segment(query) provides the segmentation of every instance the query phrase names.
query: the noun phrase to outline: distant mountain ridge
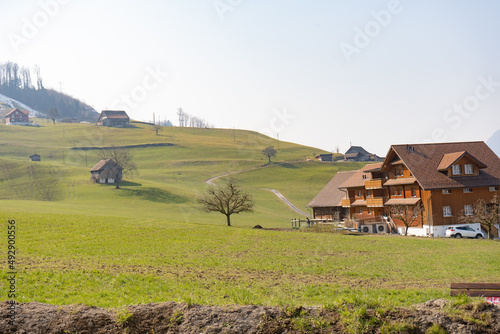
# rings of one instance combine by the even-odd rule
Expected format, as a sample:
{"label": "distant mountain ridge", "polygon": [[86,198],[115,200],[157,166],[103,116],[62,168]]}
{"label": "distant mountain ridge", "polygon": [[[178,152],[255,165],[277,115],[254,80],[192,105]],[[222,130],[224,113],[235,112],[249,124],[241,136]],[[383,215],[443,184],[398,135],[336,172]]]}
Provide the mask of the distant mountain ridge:
{"label": "distant mountain ridge", "polygon": [[[50,109],[57,108],[59,115],[57,119],[71,118],[75,118],[79,120],[93,122],[97,120],[98,114],[92,107],[66,94],[50,89],[44,87],[39,68],[30,69],[25,67],[21,67],[15,63],[9,62],[0,65],[0,92],[3,96],[2,100],[4,104],[22,104],[29,107],[33,110],[46,115]],[[25,109],[19,105],[18,108]],[[16,103],[12,102],[13,99]]]}
{"label": "distant mountain ridge", "polygon": [[500,157],[500,129],[494,133],[490,139],[486,142],[489,147],[494,151],[496,155]]}

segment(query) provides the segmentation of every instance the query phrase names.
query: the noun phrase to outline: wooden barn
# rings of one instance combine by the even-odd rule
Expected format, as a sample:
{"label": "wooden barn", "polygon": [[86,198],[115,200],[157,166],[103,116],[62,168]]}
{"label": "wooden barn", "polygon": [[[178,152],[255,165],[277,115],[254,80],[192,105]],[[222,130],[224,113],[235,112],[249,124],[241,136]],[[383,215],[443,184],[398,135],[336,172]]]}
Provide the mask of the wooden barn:
{"label": "wooden barn", "polygon": [[90,170],[91,178],[94,182],[103,184],[106,183],[116,183],[116,181],[121,182],[122,180],[122,168],[110,159],[100,161]]}
{"label": "wooden barn", "polygon": [[130,118],[125,111],[109,110],[103,110],[100,115],[97,121],[97,125],[115,127],[124,127],[129,126],[130,122]]}

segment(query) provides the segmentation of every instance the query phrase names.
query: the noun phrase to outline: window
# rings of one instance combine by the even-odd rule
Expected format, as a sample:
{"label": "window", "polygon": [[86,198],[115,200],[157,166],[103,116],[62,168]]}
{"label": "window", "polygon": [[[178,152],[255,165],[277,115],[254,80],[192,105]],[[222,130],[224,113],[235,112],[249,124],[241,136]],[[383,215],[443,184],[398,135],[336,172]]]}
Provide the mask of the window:
{"label": "window", "polygon": [[442,194],[451,194],[451,190],[449,189],[442,189]]}
{"label": "window", "polygon": [[452,168],[452,173],[453,175],[457,175],[461,174],[461,170],[460,165],[453,165]]}
{"label": "window", "polygon": [[362,208],[360,208],[362,207],[358,208],[358,214],[362,214],[363,212]]}
{"label": "window", "polygon": [[473,215],[473,206],[471,205],[465,205],[464,208],[464,213],[466,216],[470,216]]}
{"label": "window", "polygon": [[412,197],[417,197],[417,190],[414,186],[414,188],[412,188]]}
{"label": "window", "polygon": [[360,190],[358,192],[358,197],[363,197],[363,192],[364,191]]}
{"label": "window", "polygon": [[446,217],[452,217],[452,210],[451,206],[443,206],[443,216]]}
{"label": "window", "polygon": [[368,214],[371,215],[372,213],[372,208],[368,208]]}
{"label": "window", "polygon": [[464,188],[463,191],[463,193],[472,193],[472,188]]}
{"label": "window", "polygon": [[474,173],[474,169],[472,164],[465,164],[464,167],[464,173],[467,174],[472,174]]}
{"label": "window", "polygon": [[399,176],[403,176],[403,167],[397,167],[396,170],[396,174],[397,178]]}
{"label": "window", "polygon": [[491,192],[496,191],[498,191],[498,187],[489,187],[489,191]]}

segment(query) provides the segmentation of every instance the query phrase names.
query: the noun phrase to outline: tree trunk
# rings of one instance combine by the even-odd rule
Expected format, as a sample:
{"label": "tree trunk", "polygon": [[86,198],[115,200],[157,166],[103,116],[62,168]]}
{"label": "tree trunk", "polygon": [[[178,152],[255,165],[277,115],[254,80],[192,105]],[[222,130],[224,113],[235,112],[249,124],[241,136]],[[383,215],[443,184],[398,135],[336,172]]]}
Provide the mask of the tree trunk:
{"label": "tree trunk", "polygon": [[116,185],[115,189],[119,189],[119,183],[118,179],[115,179],[115,183]]}
{"label": "tree trunk", "polygon": [[406,226],[405,232],[405,236],[407,236],[408,231],[409,227],[410,226]]}
{"label": "tree trunk", "polygon": [[230,215],[226,215],[227,221],[227,226],[231,226],[230,221]]}

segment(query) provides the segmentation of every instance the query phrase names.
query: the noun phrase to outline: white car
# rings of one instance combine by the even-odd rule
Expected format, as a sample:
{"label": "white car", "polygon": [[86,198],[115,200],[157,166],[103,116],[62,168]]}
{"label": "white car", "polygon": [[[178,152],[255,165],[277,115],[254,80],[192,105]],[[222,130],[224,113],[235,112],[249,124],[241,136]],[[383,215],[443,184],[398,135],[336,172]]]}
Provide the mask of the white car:
{"label": "white car", "polygon": [[478,230],[478,231],[475,230],[469,226],[451,226],[447,228],[446,233],[446,237],[463,238],[475,238],[479,239],[484,238],[484,236],[482,232]]}

